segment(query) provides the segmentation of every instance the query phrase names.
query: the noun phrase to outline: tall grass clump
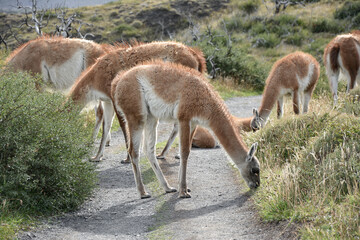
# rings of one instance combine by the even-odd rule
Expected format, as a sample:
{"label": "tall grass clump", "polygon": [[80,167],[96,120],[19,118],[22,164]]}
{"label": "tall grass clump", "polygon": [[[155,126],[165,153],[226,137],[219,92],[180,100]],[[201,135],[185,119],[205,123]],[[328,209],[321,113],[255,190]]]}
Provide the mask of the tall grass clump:
{"label": "tall grass clump", "polygon": [[341,8],[337,9],[334,13],[334,18],[337,19],[345,19],[355,17],[359,15],[360,13],[360,2],[356,1],[346,1]]}
{"label": "tall grass clump", "polygon": [[65,99],[64,95],[35,90],[35,85],[39,85],[40,81],[25,73],[15,73],[5,70],[0,73],[0,188],[1,215],[11,214],[18,211],[23,212],[47,214],[74,209],[87,198],[95,186],[96,180],[93,166],[83,159],[87,158],[91,145],[91,127],[86,124],[83,117],[79,115],[79,109]]}
{"label": "tall grass clump", "polygon": [[359,117],[360,115],[360,87],[356,87],[355,89],[351,90],[349,95],[347,95],[343,101],[341,110],[346,113],[351,114],[352,114]]}
{"label": "tall grass clump", "polygon": [[319,113],[287,118],[276,122],[250,137],[247,141],[259,141],[260,148],[257,154],[258,158],[262,160],[263,175],[262,188],[257,192],[256,201],[265,220],[294,220],[306,223],[301,231],[305,238],[318,239],[353,239],[359,237],[359,203],[355,200],[359,200],[360,166],[360,123],[359,118],[350,114],[346,114],[335,111],[327,112]]}

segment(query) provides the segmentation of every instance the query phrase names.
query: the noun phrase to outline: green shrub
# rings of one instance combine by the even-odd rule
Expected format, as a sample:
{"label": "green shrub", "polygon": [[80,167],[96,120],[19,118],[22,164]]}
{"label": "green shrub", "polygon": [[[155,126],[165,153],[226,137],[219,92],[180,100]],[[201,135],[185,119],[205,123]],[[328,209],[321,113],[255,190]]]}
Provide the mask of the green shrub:
{"label": "green shrub", "polygon": [[91,127],[86,125],[84,120],[79,114],[79,109],[69,102],[64,105],[65,97],[61,94],[45,92],[40,92],[35,89],[35,79],[24,73],[12,73],[8,71],[2,71],[0,75],[0,186],[0,201],[3,205],[0,212],[12,211],[10,209],[21,209],[25,211],[34,211],[44,213],[70,210],[79,206],[91,192],[95,185],[96,179],[93,166],[88,162],[82,160],[88,156],[91,145]]}
{"label": "green shrub", "polygon": [[[209,45],[205,42],[202,42],[201,48],[207,58],[209,56],[213,56],[213,60],[219,70],[221,75],[227,77],[231,77],[235,78],[238,83],[244,86],[252,88],[256,90],[262,90],[264,86],[264,82],[266,78],[268,68],[249,55],[241,49],[236,47],[232,48],[229,53],[229,48],[221,45],[221,43],[216,47],[217,51],[214,51],[215,47],[213,45]],[[208,66],[207,67],[208,71],[212,70],[209,61],[207,61]]]}
{"label": "green shrub", "polygon": [[273,48],[280,44],[281,40],[276,34],[272,33],[262,33],[264,34],[259,34],[252,42],[255,47]]}
{"label": "green shrub", "polygon": [[98,22],[104,20],[103,16],[101,15],[95,15],[97,14],[93,15],[92,18],[91,16],[89,20],[92,22]]}
{"label": "green shrub", "polygon": [[284,14],[279,14],[281,15],[276,15],[273,19],[274,23],[278,25],[290,25],[291,27],[298,26],[303,26],[305,25],[303,20],[298,18],[298,17],[292,15]]}
{"label": "green shrub", "polygon": [[358,1],[346,1],[342,7],[338,9],[334,12],[334,18],[337,19],[345,19],[351,17],[357,16],[359,14],[360,10],[360,2]]}
{"label": "green shrub", "polygon": [[360,26],[360,12],[354,17],[353,21],[356,26]]}
{"label": "green shrub", "polygon": [[288,36],[285,41],[285,43],[292,45],[299,46],[301,46],[305,37],[303,32],[299,32]]}
{"label": "green shrub", "polygon": [[344,31],[344,26],[343,26],[336,21],[332,20],[324,19],[319,19],[315,21],[314,21],[311,26],[311,31],[314,33],[328,32],[333,33],[339,33]]}
{"label": "green shrub", "polygon": [[244,2],[239,6],[239,9],[243,11],[247,14],[249,15],[257,11],[259,7],[260,4],[259,1],[248,0]]}
{"label": "green shrub", "polygon": [[132,37],[137,37],[135,36],[139,35],[139,30],[134,27],[131,25],[123,23],[117,26],[115,32],[122,35],[122,36],[127,38]]}

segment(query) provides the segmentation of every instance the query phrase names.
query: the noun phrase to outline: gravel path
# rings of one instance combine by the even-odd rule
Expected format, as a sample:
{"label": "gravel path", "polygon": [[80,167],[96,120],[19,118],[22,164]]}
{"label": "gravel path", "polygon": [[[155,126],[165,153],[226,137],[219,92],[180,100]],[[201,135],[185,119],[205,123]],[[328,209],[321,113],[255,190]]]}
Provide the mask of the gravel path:
{"label": "gravel path", "polygon": [[[214,149],[193,149],[189,156],[187,182],[191,191],[192,199],[179,199],[177,193],[171,194],[155,193],[154,189],[147,187],[154,197],[149,199],[141,200],[137,193],[133,175],[130,165],[120,164],[120,160],[126,156],[122,135],[119,131],[112,134],[112,145],[105,150],[105,160],[96,165],[100,180],[99,187],[92,198],[82,205],[78,211],[54,218],[33,232],[24,232],[19,239],[154,239],[295,239],[294,226],[288,227],[286,223],[270,224],[261,223],[258,217],[250,199],[252,192],[245,185],[239,173],[230,163],[222,148]],[[259,106],[262,96],[232,98],[226,102],[233,114],[240,117],[248,117],[252,115],[252,108]],[[177,150],[172,148],[166,160],[160,160],[160,164],[171,185],[177,188],[177,174],[180,162],[173,157]],[[158,141],[165,141],[173,125],[166,123],[160,123]],[[148,187],[153,183],[147,183]]]}

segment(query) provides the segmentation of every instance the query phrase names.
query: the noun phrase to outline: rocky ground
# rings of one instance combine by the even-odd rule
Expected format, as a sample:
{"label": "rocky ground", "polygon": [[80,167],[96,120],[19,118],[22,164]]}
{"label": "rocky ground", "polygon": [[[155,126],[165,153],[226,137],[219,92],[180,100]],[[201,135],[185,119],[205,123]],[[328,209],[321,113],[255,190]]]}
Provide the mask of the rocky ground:
{"label": "rocky ground", "polygon": [[[155,178],[145,183],[153,197],[148,199],[140,199],[137,193],[131,166],[119,163],[126,156],[123,140],[122,133],[116,131],[112,136],[112,145],[105,150],[105,160],[97,164],[97,170],[99,174],[99,187],[95,192],[91,199],[84,203],[78,211],[51,219],[34,231],[21,234],[20,239],[109,239],[162,239],[296,239],[295,227],[286,223],[276,223],[270,224],[262,223],[258,216],[250,198],[253,193],[245,185],[238,171],[233,167],[223,149],[193,149],[189,158],[187,183],[191,191],[192,199],[179,199],[177,193],[163,194],[162,189],[153,189]],[[261,96],[234,98],[226,102],[233,114],[240,117],[247,117],[252,115],[252,108],[260,105]],[[174,147],[165,160],[160,160],[161,166],[171,185],[177,188],[177,176],[179,161],[173,157],[177,151]],[[172,128],[171,124],[161,123],[159,127],[159,141],[165,141]],[[143,170],[143,175],[150,173]]]}

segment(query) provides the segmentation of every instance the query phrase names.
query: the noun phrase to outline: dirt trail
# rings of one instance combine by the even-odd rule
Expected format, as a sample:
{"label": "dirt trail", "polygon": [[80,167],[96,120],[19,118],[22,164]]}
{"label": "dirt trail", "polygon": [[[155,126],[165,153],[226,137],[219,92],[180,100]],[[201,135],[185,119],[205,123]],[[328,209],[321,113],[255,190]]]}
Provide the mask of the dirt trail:
{"label": "dirt trail", "polygon": [[[53,219],[34,232],[26,232],[21,235],[19,239],[146,239],[150,238],[155,239],[291,239],[295,237],[291,227],[287,227],[285,223],[275,224],[267,224],[261,223],[251,202],[250,197],[252,193],[243,183],[238,171],[232,167],[225,152],[222,148],[205,150],[201,149],[193,149],[189,156],[187,182],[191,191],[192,199],[179,199],[177,194],[160,194],[152,193],[153,197],[149,199],[141,200],[136,190],[131,166],[120,164],[120,160],[126,156],[121,133],[117,132],[112,135],[112,145],[104,151],[106,160],[98,164],[97,169],[100,178],[99,187],[93,197],[83,204],[79,210]],[[234,98],[226,102],[233,114],[240,117],[246,117],[251,116],[253,107],[259,107],[261,96],[256,97]],[[177,150],[173,148],[169,154],[167,160],[160,160],[160,164],[171,185],[177,188],[177,174],[180,162],[173,157]],[[160,123],[158,141],[165,141],[172,128],[171,124]],[[118,145],[122,145],[121,150]]]}

